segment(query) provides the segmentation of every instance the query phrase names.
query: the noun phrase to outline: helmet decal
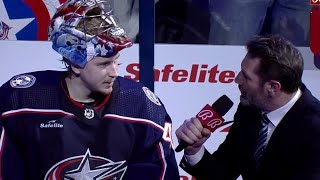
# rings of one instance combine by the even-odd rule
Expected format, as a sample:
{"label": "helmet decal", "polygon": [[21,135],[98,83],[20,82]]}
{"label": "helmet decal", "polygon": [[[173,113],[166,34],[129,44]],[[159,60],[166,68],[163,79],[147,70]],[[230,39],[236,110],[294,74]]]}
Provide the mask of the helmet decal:
{"label": "helmet decal", "polygon": [[121,50],[132,45],[132,41],[127,36],[123,28],[118,25],[117,18],[113,15],[113,11],[109,4],[106,0],[70,0],[58,7],[58,8],[49,25],[49,38],[52,42],[52,48],[64,57],[69,60],[67,63],[80,68],[84,68],[87,62],[96,56],[105,57],[110,57],[116,55]]}

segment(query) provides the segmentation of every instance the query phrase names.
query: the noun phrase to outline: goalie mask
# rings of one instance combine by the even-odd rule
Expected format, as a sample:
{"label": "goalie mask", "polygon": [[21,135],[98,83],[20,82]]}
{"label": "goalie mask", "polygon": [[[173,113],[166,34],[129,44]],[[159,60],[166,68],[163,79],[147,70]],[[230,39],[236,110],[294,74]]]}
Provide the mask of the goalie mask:
{"label": "goalie mask", "polygon": [[123,28],[117,25],[117,21],[109,4],[106,0],[69,0],[58,8],[49,25],[49,38],[52,42],[52,48],[68,60],[67,63],[80,68],[84,68],[87,62],[97,56],[104,57],[111,57],[117,54],[121,50],[132,45],[132,41],[127,36]]}

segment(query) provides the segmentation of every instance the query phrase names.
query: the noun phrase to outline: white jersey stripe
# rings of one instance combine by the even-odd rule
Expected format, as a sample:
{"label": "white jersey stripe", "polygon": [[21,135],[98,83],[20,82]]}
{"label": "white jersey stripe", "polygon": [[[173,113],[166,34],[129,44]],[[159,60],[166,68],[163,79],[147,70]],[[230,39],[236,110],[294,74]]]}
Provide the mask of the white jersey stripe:
{"label": "white jersey stripe", "polygon": [[113,118],[119,120],[121,120],[131,122],[135,122],[149,124],[158,128],[163,131],[164,131],[164,128],[158,124],[150,120],[146,119],[139,118],[135,118],[123,116],[112,114],[108,114],[104,115],[105,118],[109,118],[107,117]]}
{"label": "white jersey stripe", "polygon": [[0,169],[1,167],[0,172],[0,179],[2,180],[3,176],[2,178],[2,159],[3,147],[4,149],[3,145],[4,147],[5,135],[5,130],[2,126],[2,130],[0,140]]}
{"label": "white jersey stripe", "polygon": [[3,145],[4,141],[3,143],[5,134],[5,130],[2,126],[2,130],[0,140],[0,155],[2,152]]}
{"label": "white jersey stripe", "polygon": [[158,147],[160,148],[158,148],[160,152],[159,151],[160,155],[160,159],[162,160],[163,165],[163,169],[159,180],[163,180],[165,176],[165,173],[167,168],[167,164],[165,158],[163,147],[161,142],[159,142]]}
{"label": "white jersey stripe", "polygon": [[55,114],[53,113],[64,114],[70,116],[75,116],[74,114],[60,110],[56,109],[35,109],[25,108],[21,108],[23,109],[12,110],[4,112],[1,115],[1,117],[4,117],[16,114],[23,113],[38,113],[42,114],[40,113],[46,114],[44,113]]}

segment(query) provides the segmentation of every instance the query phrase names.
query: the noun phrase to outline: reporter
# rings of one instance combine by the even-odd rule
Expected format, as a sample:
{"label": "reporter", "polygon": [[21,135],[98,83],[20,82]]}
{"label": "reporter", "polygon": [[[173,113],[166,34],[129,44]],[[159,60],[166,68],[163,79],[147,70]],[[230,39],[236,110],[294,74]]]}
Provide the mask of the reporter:
{"label": "reporter", "polygon": [[241,93],[239,106],[234,116],[234,122],[225,140],[213,154],[209,153],[203,145],[210,135],[209,131],[203,127],[198,119],[192,118],[185,121],[176,131],[177,138],[191,144],[185,150],[180,166],[189,173],[200,180],[210,179],[221,180],[235,180],[241,175],[244,180],[285,180],[306,180],[320,179],[320,102],[310,92],[302,82],[303,64],[303,59],[300,53],[290,42],[279,36],[259,36],[247,42],[247,53],[241,64],[241,70],[235,80]]}

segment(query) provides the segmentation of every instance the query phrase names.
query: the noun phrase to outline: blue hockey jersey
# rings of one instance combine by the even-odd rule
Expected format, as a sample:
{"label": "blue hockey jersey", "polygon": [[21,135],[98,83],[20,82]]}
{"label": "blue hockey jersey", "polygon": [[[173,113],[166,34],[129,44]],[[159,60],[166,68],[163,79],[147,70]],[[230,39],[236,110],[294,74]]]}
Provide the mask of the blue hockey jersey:
{"label": "blue hockey jersey", "polygon": [[43,179],[47,180],[86,179],[117,180],[124,179],[143,180],[180,179],[171,140],[171,120],[162,103],[155,94],[141,84],[118,76],[114,83],[112,93],[108,96],[103,98],[99,104],[94,105],[78,103],[69,97],[64,78],[67,72],[55,71],[40,71],[19,75],[14,77],[0,88],[0,109],[1,115],[0,124],[1,128],[0,149],[0,179],[9,180],[20,180],[27,179],[34,180]]}

